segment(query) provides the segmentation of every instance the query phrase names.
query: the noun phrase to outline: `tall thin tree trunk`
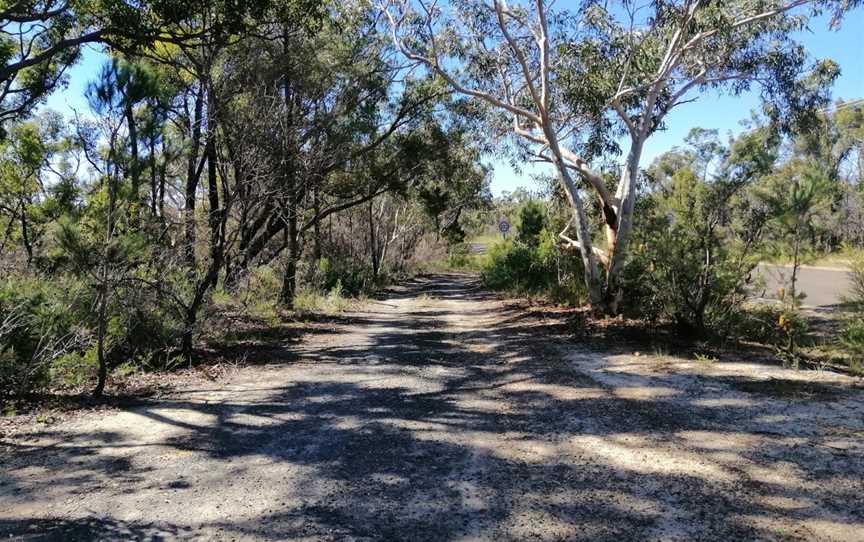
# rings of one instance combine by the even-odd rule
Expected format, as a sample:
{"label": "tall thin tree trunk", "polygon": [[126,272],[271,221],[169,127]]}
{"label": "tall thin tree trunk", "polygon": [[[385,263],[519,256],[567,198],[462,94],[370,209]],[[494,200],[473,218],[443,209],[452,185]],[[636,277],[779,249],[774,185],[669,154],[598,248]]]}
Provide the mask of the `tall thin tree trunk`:
{"label": "tall thin tree trunk", "polygon": [[27,255],[27,267],[30,267],[33,259],[33,245],[30,238],[27,219],[27,206],[23,198],[20,201],[20,216],[22,239]]}
{"label": "tall thin tree trunk", "polygon": [[376,236],[374,220],[373,205],[374,198],[371,198],[368,203],[369,242],[372,266],[373,270],[373,277],[378,277],[379,269],[377,255]]}
{"label": "tall thin tree trunk", "polygon": [[164,207],[165,195],[165,190],[167,171],[167,156],[163,161],[159,169],[159,191],[157,207],[158,215],[163,223],[165,222]]}
{"label": "tall thin tree trunk", "polygon": [[141,174],[137,128],[134,116],[134,111],[131,102],[127,100],[125,107],[125,114],[128,131],[131,155],[129,168],[131,180],[132,204],[132,209],[131,216],[134,224],[139,214],[140,200],[140,178]]}
{"label": "tall thin tree trunk", "polygon": [[196,266],[195,246],[196,240],[196,219],[195,215],[196,197],[199,175],[198,168],[198,154],[202,129],[201,124],[204,102],[203,85],[201,85],[195,97],[194,112],[191,122],[192,139],[191,146],[187,162],[187,175],[185,189],[184,215],[186,243],[185,250],[185,258],[190,275],[195,274]]}
{"label": "tall thin tree trunk", "polygon": [[287,212],[288,214],[287,221],[286,236],[288,255],[283,280],[282,290],[280,296],[281,301],[287,308],[293,308],[294,299],[296,294],[297,284],[297,268],[299,257],[299,244],[297,222],[297,214],[296,199],[291,195]]}
{"label": "tall thin tree trunk", "polygon": [[[109,166],[106,178],[108,185],[108,206],[106,216],[106,224],[105,243],[101,260],[99,284],[99,301],[97,331],[97,360],[98,366],[97,383],[92,393],[94,397],[99,397],[103,394],[107,379],[107,362],[105,348],[105,342],[107,331],[107,306],[110,293],[109,276],[109,262],[108,251],[113,238],[114,226],[114,213],[116,205],[116,183],[112,182],[112,174]],[[109,155],[109,160],[113,159],[113,147],[114,143],[112,139],[111,144],[112,151]]]}
{"label": "tall thin tree trunk", "polygon": [[159,196],[158,192],[156,159],[155,150],[156,139],[155,135],[151,135],[149,142],[149,157],[150,179],[150,186],[151,190],[150,199],[151,218],[157,217]]}
{"label": "tall thin tree trunk", "polygon": [[[216,261],[222,242],[220,228],[221,223],[218,180],[218,171],[216,141],[216,129],[213,111],[213,105],[212,91],[208,88],[207,95],[207,130],[205,148],[208,172],[208,196],[209,208],[208,221],[210,229],[210,243],[211,261]],[[213,287],[218,279],[218,270],[213,279]]]}
{"label": "tall thin tree trunk", "polygon": [[644,141],[640,138],[635,138],[633,142],[620,180],[615,199],[619,202],[617,210],[617,225],[613,243],[609,248],[609,265],[607,270],[606,285],[607,304],[609,304],[613,312],[617,311],[617,304],[620,286],[620,276],[627,253],[633,222],[633,217],[636,195],[636,184],[638,177],[639,166]]}
{"label": "tall thin tree trunk", "polygon": [[[296,165],[294,129],[294,103],[290,86],[291,82],[290,69],[286,67],[283,86],[284,113],[285,117],[284,124],[285,133],[283,137],[285,166],[283,172],[285,176],[284,184],[286,193],[286,204],[284,209],[286,224],[286,240],[288,253],[280,298],[281,302],[288,308],[293,308],[297,285],[297,268],[299,257],[299,245],[297,221],[300,201],[296,179],[297,171]],[[291,59],[290,28],[286,25],[283,29],[282,43],[284,58]]]}
{"label": "tall thin tree trunk", "polygon": [[[322,250],[320,222],[316,217],[313,227],[314,242],[313,249],[313,258],[317,263],[322,257]],[[320,200],[318,186],[313,189],[313,208],[314,216],[317,217],[320,213]]]}

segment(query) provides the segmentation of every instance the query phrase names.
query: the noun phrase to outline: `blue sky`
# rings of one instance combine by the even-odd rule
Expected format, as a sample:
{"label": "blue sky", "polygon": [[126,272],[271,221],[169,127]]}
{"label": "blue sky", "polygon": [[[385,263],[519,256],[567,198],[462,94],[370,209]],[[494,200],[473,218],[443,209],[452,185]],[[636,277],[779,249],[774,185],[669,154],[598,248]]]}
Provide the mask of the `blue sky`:
{"label": "blue sky", "polygon": [[[682,143],[689,130],[694,127],[719,130],[721,138],[742,131],[741,122],[749,118],[751,110],[761,108],[758,91],[735,97],[719,95],[715,93],[702,95],[696,102],[682,105],[671,112],[666,118],[667,130],[654,134],[645,144],[642,161],[643,166],[650,164],[654,158]],[[840,29],[833,31],[827,29],[828,18],[822,17],[813,20],[810,25],[811,32],[803,32],[799,37],[814,58],[831,58],[840,64],[841,74],[833,89],[833,98],[848,100],[864,97],[864,9],[858,9],[848,14]],[[550,165],[536,164],[524,166],[522,174],[515,173],[506,162],[498,160],[492,163],[495,169],[492,182],[492,190],[495,195],[521,187],[536,191],[539,187],[531,178],[531,173],[553,173]]]}
{"label": "blue sky", "polygon": [[[654,134],[646,143],[643,156],[643,165],[648,165],[657,156],[680,144],[690,129],[695,126],[719,130],[721,137],[739,132],[742,128],[740,122],[750,117],[751,111],[760,107],[758,94],[754,92],[742,96],[734,97],[711,94],[702,95],[696,102],[682,105],[666,117],[667,130]],[[810,32],[802,32],[799,38],[806,46],[814,58],[832,58],[840,65],[841,74],[833,90],[833,97],[847,100],[864,97],[864,12],[864,8],[848,14],[840,30],[828,31],[825,17],[811,21]],[[81,113],[87,113],[88,109],[84,95],[87,84],[95,75],[106,57],[95,48],[86,48],[78,65],[70,69],[68,87],[49,96],[46,106],[71,116],[73,107]],[[542,164],[526,164],[519,175],[503,160],[493,160],[492,190],[497,196],[503,191],[512,191],[520,186],[533,190],[539,188],[531,178],[532,173],[551,173],[550,166]]]}

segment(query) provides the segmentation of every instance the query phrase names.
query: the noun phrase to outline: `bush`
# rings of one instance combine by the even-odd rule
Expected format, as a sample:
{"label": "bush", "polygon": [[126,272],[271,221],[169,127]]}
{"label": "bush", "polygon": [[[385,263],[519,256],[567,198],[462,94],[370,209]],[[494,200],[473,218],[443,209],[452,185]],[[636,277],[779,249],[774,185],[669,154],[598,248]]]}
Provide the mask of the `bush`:
{"label": "bush", "polygon": [[532,200],[525,203],[519,213],[518,236],[518,240],[528,246],[533,247],[537,246],[541,233],[544,229],[546,221],[546,214],[544,206],[540,203]]}
{"label": "bush", "polygon": [[547,286],[544,274],[540,272],[540,262],[536,251],[525,245],[511,240],[507,240],[494,244],[489,248],[482,272],[482,278],[486,285],[492,289],[521,293],[538,292]]}
{"label": "bush", "polygon": [[477,260],[475,256],[471,254],[470,245],[466,243],[459,243],[449,247],[448,254],[448,268],[455,269],[469,269],[476,268],[477,264]]}
{"label": "bush", "polygon": [[624,289],[628,294],[624,301],[624,310],[632,315],[652,320],[665,320],[674,322],[682,332],[700,336],[711,335],[723,337],[732,330],[746,300],[749,276],[757,261],[730,233],[716,227],[718,211],[712,207],[716,186],[681,186],[683,194],[671,193],[670,202],[658,202],[654,197],[641,200],[640,222],[635,229],[631,253],[623,274]]}
{"label": "bush", "polygon": [[853,373],[860,374],[864,373],[864,317],[858,315],[847,320],[844,325],[840,335],[840,344],[843,349],[849,356],[849,368]]}
{"label": "bush", "polygon": [[553,301],[577,305],[583,303],[587,297],[582,279],[582,267],[581,258],[576,254],[566,253],[558,246],[556,234],[547,228],[538,233],[537,245],[532,247],[518,241],[506,240],[491,246],[483,262],[481,276],[486,286],[494,290],[506,291],[516,294],[543,294]]}
{"label": "bush", "polygon": [[334,314],[346,311],[351,308],[351,301],[345,297],[341,284],[338,282],[326,295],[317,290],[307,288],[302,290],[295,296],[294,305],[294,310],[301,314],[322,312],[328,314]]}
{"label": "bush", "polygon": [[49,282],[40,278],[26,278],[11,276],[0,282],[0,359],[0,396],[18,395],[37,390],[49,384],[51,364],[87,342],[87,329],[78,322],[85,321],[90,299],[85,295],[89,292],[82,283],[70,280]]}
{"label": "bush", "polygon": [[864,373],[864,256],[859,255],[852,259],[850,267],[851,288],[849,296],[844,300],[850,307],[851,314],[846,318],[839,336],[839,344],[842,350],[850,356],[849,367],[855,373]]}
{"label": "bush", "polygon": [[332,260],[323,258],[313,263],[311,275],[307,283],[311,289],[321,292],[330,292],[338,286],[340,291],[350,297],[371,293],[379,287],[387,283],[388,279],[386,274],[381,273],[376,277],[371,266],[354,262]]}
{"label": "bush", "polygon": [[[96,290],[81,277],[66,273],[57,273],[49,277],[39,276],[30,277],[8,276],[0,284],[0,396],[19,395],[37,391],[53,385],[79,387],[92,380],[95,374],[95,346],[96,314],[94,310]],[[124,364],[147,368],[164,368],[171,360],[183,327],[175,307],[149,289],[140,287],[138,281],[129,281],[114,287],[107,310],[106,357],[109,370]]]}

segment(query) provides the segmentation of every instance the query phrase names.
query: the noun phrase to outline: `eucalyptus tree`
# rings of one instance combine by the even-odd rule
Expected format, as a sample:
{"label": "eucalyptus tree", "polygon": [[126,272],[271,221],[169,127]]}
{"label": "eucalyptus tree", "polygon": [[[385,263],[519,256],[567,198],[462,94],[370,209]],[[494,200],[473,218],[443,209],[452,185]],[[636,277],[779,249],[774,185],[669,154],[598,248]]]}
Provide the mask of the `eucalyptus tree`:
{"label": "eucalyptus tree", "polygon": [[[554,165],[560,183],[572,210],[576,238],[562,237],[581,252],[591,303],[614,312],[621,295],[619,280],[632,227],[637,182],[644,143],[662,124],[669,111],[713,89],[737,94],[759,84],[773,117],[779,121],[807,120],[801,112],[823,104],[825,84],[837,75],[837,65],[827,60],[810,67],[804,48],[793,40],[792,33],[805,27],[809,17],[831,9],[833,24],[858,2],[811,1],[721,2],[698,0],[608,3],[590,1],[582,5],[579,13],[554,12],[544,0],[510,5],[504,0],[449,3],[395,0],[382,4],[394,42],[406,57],[433,72],[457,92],[483,102],[494,115],[495,125],[513,135],[535,156]],[[626,142],[625,160],[614,191],[590,164],[599,155],[617,150]],[[605,230],[605,249],[595,245],[581,186],[585,184],[600,202]]]}

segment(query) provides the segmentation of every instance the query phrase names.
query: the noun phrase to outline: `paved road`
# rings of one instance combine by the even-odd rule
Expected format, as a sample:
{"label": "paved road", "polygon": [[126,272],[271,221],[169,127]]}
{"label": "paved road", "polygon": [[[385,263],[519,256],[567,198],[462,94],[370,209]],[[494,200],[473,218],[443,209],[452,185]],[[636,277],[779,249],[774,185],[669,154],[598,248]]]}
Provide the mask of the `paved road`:
{"label": "paved road", "polygon": [[[809,307],[826,308],[843,303],[843,297],[850,293],[851,281],[847,270],[818,267],[803,267],[799,270],[798,285],[798,290],[807,294],[802,304]],[[780,288],[784,287],[788,288],[792,272],[792,268],[788,266],[768,265],[764,264],[759,266],[753,276],[762,276],[765,280],[765,287],[760,296],[769,299],[776,299]]]}
{"label": "paved road", "polygon": [[[846,270],[832,268],[804,266],[799,270],[798,285],[798,290],[806,293],[806,297],[803,302],[804,306],[818,308],[829,308],[843,303],[843,297],[849,294],[851,281]],[[768,299],[776,299],[778,295],[778,290],[782,287],[788,288],[791,275],[791,267],[787,266],[763,264],[759,266],[754,274],[754,278],[760,276],[764,278],[764,287],[757,291],[757,297]],[[474,242],[469,245],[470,253],[478,255],[486,254],[488,248],[486,244]]]}
{"label": "paved road", "polygon": [[553,311],[529,310],[484,293],[471,276],[438,275],[413,282],[363,310],[315,328],[299,343],[274,343],[274,350],[290,350],[295,358],[243,369],[229,380],[179,390],[118,411],[96,412],[0,441],[0,540],[144,540],[463,541],[806,540],[861,540],[864,518],[860,503],[864,473],[864,395],[848,389],[851,378],[827,372],[798,372],[749,362],[695,363],[689,359],[592,350],[572,339],[572,324]]}
{"label": "paved road", "polygon": [[487,243],[481,243],[473,242],[469,244],[469,251],[471,254],[480,255],[486,254],[488,247]]}

